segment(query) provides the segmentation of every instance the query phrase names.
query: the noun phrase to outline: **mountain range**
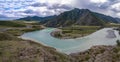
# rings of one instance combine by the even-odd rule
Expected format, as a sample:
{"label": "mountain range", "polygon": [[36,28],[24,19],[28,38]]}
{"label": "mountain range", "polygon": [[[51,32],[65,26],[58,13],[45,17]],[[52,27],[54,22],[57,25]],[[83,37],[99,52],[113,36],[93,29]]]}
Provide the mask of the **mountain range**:
{"label": "mountain range", "polygon": [[91,11],[88,9],[80,9],[77,8],[73,9],[69,11],[67,11],[55,16],[41,17],[36,16],[30,17],[31,16],[27,17],[18,19],[19,20],[21,20],[34,21],[32,20],[37,21],[41,21],[39,22],[47,26],[52,27],[61,27],[75,25],[93,25],[94,26],[95,25],[100,26],[104,25],[104,24],[109,22],[110,23],[120,23],[120,19],[118,18],[116,18],[102,14],[95,12]]}
{"label": "mountain range", "polygon": [[53,16],[42,17],[36,16],[29,16],[22,18],[16,20],[20,20],[31,21],[42,21],[50,19],[56,17],[55,15]]}

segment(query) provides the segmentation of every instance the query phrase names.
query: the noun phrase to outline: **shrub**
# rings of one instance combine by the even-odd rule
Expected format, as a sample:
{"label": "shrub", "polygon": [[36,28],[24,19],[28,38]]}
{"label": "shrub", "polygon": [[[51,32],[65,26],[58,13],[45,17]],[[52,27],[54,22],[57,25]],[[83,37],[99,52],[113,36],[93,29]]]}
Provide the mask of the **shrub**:
{"label": "shrub", "polygon": [[115,41],[117,42],[117,46],[120,46],[120,40]]}

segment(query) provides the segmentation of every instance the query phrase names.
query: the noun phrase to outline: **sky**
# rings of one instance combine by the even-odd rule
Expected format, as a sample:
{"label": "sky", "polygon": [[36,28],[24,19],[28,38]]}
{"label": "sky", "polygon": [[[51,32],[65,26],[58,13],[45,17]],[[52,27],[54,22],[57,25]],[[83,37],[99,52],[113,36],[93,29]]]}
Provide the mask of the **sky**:
{"label": "sky", "polygon": [[57,15],[65,11],[67,11],[71,10],[75,8],[84,9],[88,9],[92,11],[100,13],[114,17],[116,17],[120,18],[120,0],[0,0],[0,20],[11,20],[25,17],[30,16],[38,16],[42,17],[54,15]]}

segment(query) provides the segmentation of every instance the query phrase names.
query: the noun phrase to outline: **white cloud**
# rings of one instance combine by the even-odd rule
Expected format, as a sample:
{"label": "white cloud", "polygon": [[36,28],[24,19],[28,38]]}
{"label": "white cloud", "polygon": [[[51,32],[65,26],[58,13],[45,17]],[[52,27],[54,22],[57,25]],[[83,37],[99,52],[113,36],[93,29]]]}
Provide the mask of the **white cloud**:
{"label": "white cloud", "polygon": [[61,3],[62,4],[70,4],[74,3],[74,0],[62,0]]}
{"label": "white cloud", "polygon": [[45,7],[40,7],[35,10],[37,10],[41,12],[47,11],[49,10]]}
{"label": "white cloud", "polygon": [[120,1],[119,3],[114,4],[110,7],[113,9],[120,11]]}
{"label": "white cloud", "polygon": [[119,17],[120,17],[120,13],[115,14]]}
{"label": "white cloud", "polygon": [[108,1],[109,0],[90,0],[91,2],[96,3],[104,3]]}
{"label": "white cloud", "polygon": [[73,0],[37,0],[37,2],[42,3],[47,3],[52,5],[53,4],[71,4],[75,1]]}

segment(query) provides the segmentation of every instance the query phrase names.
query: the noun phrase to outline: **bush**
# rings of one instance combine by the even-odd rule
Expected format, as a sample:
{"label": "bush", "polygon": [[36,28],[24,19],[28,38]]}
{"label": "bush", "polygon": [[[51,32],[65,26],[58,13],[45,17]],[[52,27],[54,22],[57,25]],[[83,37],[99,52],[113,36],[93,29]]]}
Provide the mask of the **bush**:
{"label": "bush", "polygon": [[63,36],[59,33],[55,33],[54,36],[60,38],[58,37],[62,37]]}
{"label": "bush", "polygon": [[117,46],[120,46],[120,40],[115,41],[117,42]]}

